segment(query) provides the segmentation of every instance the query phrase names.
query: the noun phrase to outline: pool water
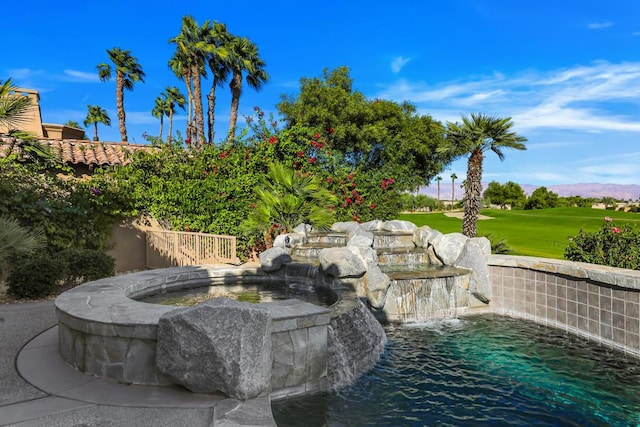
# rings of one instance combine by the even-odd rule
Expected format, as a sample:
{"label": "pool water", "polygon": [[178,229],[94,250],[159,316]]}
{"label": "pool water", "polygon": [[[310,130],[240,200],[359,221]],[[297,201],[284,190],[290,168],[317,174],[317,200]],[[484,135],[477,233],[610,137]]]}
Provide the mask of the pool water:
{"label": "pool water", "polygon": [[295,298],[310,303],[321,306],[330,306],[336,302],[338,297],[333,291],[328,288],[296,283],[265,283],[261,284],[244,284],[211,286],[179,290],[149,295],[143,297],[138,301],[155,304],[185,306],[191,306],[213,298],[225,297],[244,302],[256,303],[277,301]]}
{"label": "pool water", "polygon": [[278,426],[475,426],[479,425],[540,426],[634,426],[640,424],[640,361],[566,333],[526,321],[490,314],[431,322],[412,326],[390,326],[386,328],[389,344],[379,363],[354,385],[336,392],[319,394],[304,398],[274,402],[272,408]]}

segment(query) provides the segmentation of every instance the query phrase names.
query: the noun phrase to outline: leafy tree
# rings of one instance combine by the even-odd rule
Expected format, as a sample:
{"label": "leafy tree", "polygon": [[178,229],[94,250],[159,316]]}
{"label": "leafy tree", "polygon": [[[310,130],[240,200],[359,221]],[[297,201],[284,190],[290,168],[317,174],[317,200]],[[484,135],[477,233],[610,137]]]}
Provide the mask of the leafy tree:
{"label": "leafy tree", "polygon": [[510,181],[503,185],[502,185],[495,181],[491,181],[488,185],[487,189],[484,191],[483,196],[489,203],[499,205],[503,210],[508,205],[515,210],[523,207],[526,200],[526,196],[521,186],[514,182]]}
{"label": "leafy tree", "polygon": [[610,196],[606,196],[601,198],[601,203],[605,205],[605,208],[614,208],[615,210],[616,203],[617,203],[615,198]]}
{"label": "leafy tree", "polygon": [[560,197],[558,200],[558,207],[591,207],[594,202],[595,202],[593,198],[584,198],[580,196],[570,196],[566,197]]}
{"label": "leafy tree", "polygon": [[[118,115],[119,125],[122,142],[126,143],[128,141],[126,127],[126,115],[124,107],[124,89],[133,90],[133,85],[139,81],[144,82],[145,74],[142,69],[136,58],[132,56],[130,50],[124,50],[117,47],[107,50],[108,55],[115,67],[116,89],[116,100]],[[104,82],[110,80],[112,76],[112,68],[110,64],[104,63],[100,63],[97,67],[100,80]]]}
{"label": "leafy tree", "polygon": [[401,196],[402,209],[405,211],[434,211],[437,207],[437,203],[436,199],[426,195],[422,194],[414,195],[410,193],[403,193]]}
{"label": "leafy tree", "polygon": [[23,114],[31,105],[31,100],[27,97],[15,94],[17,87],[12,84],[11,78],[4,81],[0,80],[0,125],[4,126],[11,131],[13,126],[24,122]]}
{"label": "leafy tree", "polygon": [[271,163],[269,167],[269,172],[255,189],[257,200],[256,206],[251,212],[244,226],[253,231],[259,231],[265,234],[265,240],[268,242],[280,232],[289,232],[300,223],[307,223],[319,229],[328,229],[335,220],[335,212],[329,209],[338,199],[324,187],[320,177],[295,171],[279,163]]}
{"label": "leafy tree", "polygon": [[525,210],[539,209],[550,208],[554,208],[558,206],[558,194],[548,190],[546,187],[542,186],[534,190],[531,195],[528,199],[524,207]]}
{"label": "leafy tree", "polygon": [[88,126],[93,124],[94,128],[94,134],[93,141],[99,141],[98,132],[98,123],[102,123],[107,126],[111,126],[111,121],[107,111],[99,106],[95,105],[88,105],[88,112],[83,125]]}
{"label": "leafy tree", "polygon": [[473,113],[468,117],[462,117],[462,124],[447,122],[447,132],[445,140],[438,152],[447,153],[455,157],[468,156],[468,163],[465,192],[463,227],[463,234],[469,237],[475,237],[477,233],[477,221],[481,203],[482,178],[484,154],[488,149],[497,154],[500,159],[504,159],[503,148],[510,148],[521,150],[527,149],[523,143],[526,139],[511,130],[513,124],[510,118],[501,118],[489,116],[479,113]]}
{"label": "leafy tree", "polygon": [[324,70],[322,78],[301,78],[298,96],[283,97],[278,107],[286,122],[286,130],[300,141],[311,141],[315,135],[327,136],[330,152],[341,159],[351,170],[364,174],[378,173],[382,176],[394,177],[395,189],[412,191],[438,174],[451,159],[447,154],[439,155],[435,151],[443,137],[444,127],[429,116],[418,115],[414,106],[407,103],[399,104],[384,100],[367,100],[362,93],[353,90],[348,67],[340,67],[332,71]]}
{"label": "leafy tree", "polygon": [[246,82],[252,89],[259,90],[268,81],[269,76],[265,69],[266,64],[259,54],[258,48],[249,38],[233,37],[228,44],[230,69],[232,74],[229,86],[232,94],[228,140],[233,140],[235,136],[240,97],[242,92],[243,73],[246,73]]}

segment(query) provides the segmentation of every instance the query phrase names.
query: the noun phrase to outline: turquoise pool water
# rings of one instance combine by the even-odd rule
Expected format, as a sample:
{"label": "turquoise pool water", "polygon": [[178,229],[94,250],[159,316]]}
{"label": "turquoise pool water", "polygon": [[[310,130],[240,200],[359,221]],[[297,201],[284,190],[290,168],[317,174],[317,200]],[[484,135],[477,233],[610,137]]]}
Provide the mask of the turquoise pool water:
{"label": "turquoise pool water", "polygon": [[488,425],[531,426],[634,426],[640,424],[640,362],[621,353],[601,347],[580,338],[530,322],[494,315],[481,315],[418,325],[386,328],[389,344],[378,365],[351,387],[335,392],[273,403],[273,411],[278,426],[467,426]]}

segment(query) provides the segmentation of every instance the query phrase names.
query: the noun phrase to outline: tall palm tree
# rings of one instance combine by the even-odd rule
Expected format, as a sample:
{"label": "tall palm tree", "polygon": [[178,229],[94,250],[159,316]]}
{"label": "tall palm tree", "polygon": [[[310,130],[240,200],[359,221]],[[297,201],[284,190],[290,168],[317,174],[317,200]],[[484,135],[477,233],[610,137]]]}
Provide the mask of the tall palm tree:
{"label": "tall palm tree", "polygon": [[451,174],[452,183],[452,187],[451,206],[452,211],[454,206],[455,200],[455,180],[458,178],[456,174],[454,173]]}
{"label": "tall palm tree", "polygon": [[[115,47],[115,48],[107,50],[107,54],[115,66],[116,90],[116,101],[121,138],[123,143],[127,143],[126,116],[124,106],[124,89],[132,90],[135,83],[139,81],[144,82],[144,73],[141,66],[136,58],[132,56],[130,50],[125,50]],[[97,67],[100,80],[104,82],[110,80],[112,76],[112,69],[110,64],[104,63],[100,63]]]}
{"label": "tall palm tree", "polygon": [[151,110],[151,114],[155,117],[159,119],[160,123],[159,136],[158,135],[159,140],[162,140],[163,129],[164,117],[169,115],[169,103],[164,94],[162,94],[156,98],[153,109]]}
{"label": "tall palm tree", "polygon": [[207,135],[209,144],[214,142],[214,131],[215,111],[216,97],[215,92],[217,87],[221,86],[227,81],[231,71],[230,66],[230,58],[226,47],[230,42],[232,38],[225,25],[225,24],[214,22],[209,34],[208,44],[209,46],[208,51],[207,62],[212,75],[213,79],[210,91],[207,97],[208,103],[208,131]]}
{"label": "tall palm tree", "polygon": [[173,117],[176,111],[176,107],[180,108],[185,111],[185,105],[186,101],[184,96],[177,87],[173,87],[167,86],[163,95],[168,103],[169,128],[168,131],[167,142],[171,143],[172,137],[172,129]]}
{"label": "tall palm tree", "polygon": [[94,125],[94,134],[93,141],[99,141],[98,132],[98,123],[102,123],[107,126],[111,126],[111,121],[107,111],[96,105],[88,105],[88,112],[85,120],[84,121],[84,126]]}
{"label": "tall palm tree", "polygon": [[196,139],[192,134],[193,126],[193,105],[194,101],[192,85],[191,68],[188,64],[189,60],[185,52],[181,51],[180,49],[176,49],[173,56],[169,61],[169,66],[176,76],[185,83],[187,91],[187,125],[185,134],[187,145],[190,145],[191,141]]}
{"label": "tall palm tree", "polygon": [[481,185],[484,154],[487,150],[491,150],[502,160],[504,159],[503,148],[510,148],[520,150],[527,149],[523,143],[528,140],[524,137],[519,135],[511,130],[513,123],[510,118],[500,118],[479,113],[473,113],[468,117],[462,117],[462,124],[447,122],[446,138],[443,143],[437,150],[442,153],[447,153],[456,158],[469,155],[465,190],[463,228],[463,234],[469,237],[475,237],[477,233],[477,222],[481,201]]}
{"label": "tall palm tree", "polygon": [[246,80],[248,85],[255,90],[260,90],[264,83],[268,82],[269,76],[265,69],[266,63],[260,58],[257,46],[247,38],[233,37],[231,41],[228,45],[231,65],[230,64],[232,75],[229,86],[231,90],[232,96],[230,115],[230,122],[228,136],[228,140],[233,140],[235,136],[240,97],[242,92],[243,75],[246,71]]}
{"label": "tall palm tree", "polygon": [[440,207],[440,182],[441,182],[443,178],[442,177],[438,175],[435,179],[437,183],[437,203],[439,209]]}
{"label": "tall palm tree", "polygon": [[31,101],[28,97],[15,94],[17,87],[12,84],[12,79],[8,78],[5,82],[0,81],[0,124],[6,127],[7,131],[11,131],[14,124],[21,123],[24,119],[23,114],[31,105]]}
{"label": "tall palm tree", "polygon": [[212,35],[215,27],[208,20],[201,26],[190,16],[184,16],[182,20],[182,25],[180,33],[169,41],[176,44],[176,51],[170,65],[175,73],[180,73],[187,82],[190,100],[193,104],[193,125],[195,129],[195,135],[188,129],[188,138],[195,136],[194,144],[197,148],[205,141],[204,124],[204,117],[202,103],[202,94],[201,77],[207,75],[205,65],[209,57],[213,55],[226,56],[226,51],[223,47],[218,45]]}

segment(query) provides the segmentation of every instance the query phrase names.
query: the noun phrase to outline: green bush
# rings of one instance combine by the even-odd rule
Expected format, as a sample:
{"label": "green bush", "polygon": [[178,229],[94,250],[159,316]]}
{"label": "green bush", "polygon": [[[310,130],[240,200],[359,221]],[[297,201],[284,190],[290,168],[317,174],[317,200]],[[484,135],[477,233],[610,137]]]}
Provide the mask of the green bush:
{"label": "green bush", "polygon": [[605,217],[605,223],[601,229],[595,232],[586,232],[582,229],[577,236],[572,237],[565,251],[565,258],[569,260],[636,270],[640,268],[640,231],[628,224],[616,227],[610,217]]}
{"label": "green bush", "polygon": [[115,273],[115,260],[104,252],[98,250],[82,249],[69,249],[60,253],[60,256],[65,265],[66,278],[64,282],[68,285],[76,285],[84,282],[96,280],[101,278],[113,276]]}
{"label": "green bush", "polygon": [[45,254],[39,254],[28,257],[22,257],[18,258],[11,269],[7,278],[8,292],[15,297],[33,299],[42,298],[55,293],[65,275],[65,263],[59,259],[50,257]]}

